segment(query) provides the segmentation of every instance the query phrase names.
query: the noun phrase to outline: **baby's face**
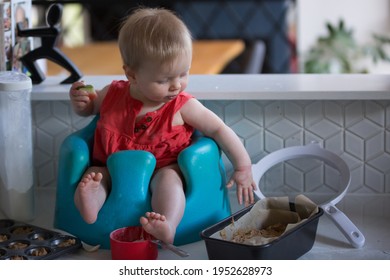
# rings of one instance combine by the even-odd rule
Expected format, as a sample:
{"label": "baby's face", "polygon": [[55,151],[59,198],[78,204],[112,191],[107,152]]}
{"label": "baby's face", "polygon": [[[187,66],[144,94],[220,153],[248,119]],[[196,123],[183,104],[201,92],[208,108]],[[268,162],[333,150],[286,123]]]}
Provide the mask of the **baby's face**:
{"label": "baby's face", "polygon": [[187,86],[191,61],[191,56],[183,54],[173,60],[173,61],[161,64],[154,61],[148,61],[144,62],[136,73],[136,83],[135,85],[139,95],[140,94],[149,101],[160,103],[167,103],[176,97],[180,92],[184,91]]}

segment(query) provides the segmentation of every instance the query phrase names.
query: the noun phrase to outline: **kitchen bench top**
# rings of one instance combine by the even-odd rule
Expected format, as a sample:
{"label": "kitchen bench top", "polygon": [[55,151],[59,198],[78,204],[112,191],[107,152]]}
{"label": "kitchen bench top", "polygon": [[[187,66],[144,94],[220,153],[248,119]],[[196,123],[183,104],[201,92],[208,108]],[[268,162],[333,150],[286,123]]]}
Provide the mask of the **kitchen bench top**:
{"label": "kitchen bench top", "polygon": [[[221,74],[217,75],[191,75],[189,84],[186,91],[192,94],[199,100],[390,100],[390,76],[383,74],[347,74],[342,75],[322,74]],[[54,101],[55,100],[70,100],[68,95],[70,84],[59,84],[66,77],[62,76],[50,76],[40,84],[33,86],[31,97],[33,101],[38,100]],[[107,76],[86,76],[82,78],[87,84],[92,84],[96,89],[100,89],[114,80],[123,79],[126,77],[120,75],[116,76]]]}
{"label": "kitchen bench top", "polygon": [[[316,240],[312,249],[300,258],[302,259],[317,260],[334,260],[340,259],[349,260],[353,259],[370,260],[390,260],[390,195],[385,195],[349,194],[336,206],[346,214],[365,236],[366,241],[364,247],[357,249],[352,247],[330,219],[324,215],[320,218],[317,233]],[[55,189],[46,190],[40,189],[36,193],[36,219],[28,223],[51,229],[53,229],[53,224],[55,200]],[[111,259],[110,251],[100,249],[95,252],[90,252],[80,249],[79,251],[62,256],[60,259],[81,260],[107,260]],[[208,258],[204,241],[199,241],[194,243],[181,246],[181,248],[189,252],[190,256],[185,260],[207,260]],[[159,255],[158,259],[179,259],[181,258],[168,251],[159,248]],[[239,210],[239,206],[232,204],[233,211]],[[235,201],[235,194],[232,194],[231,201]],[[4,218],[1,212],[0,213],[0,218]]]}

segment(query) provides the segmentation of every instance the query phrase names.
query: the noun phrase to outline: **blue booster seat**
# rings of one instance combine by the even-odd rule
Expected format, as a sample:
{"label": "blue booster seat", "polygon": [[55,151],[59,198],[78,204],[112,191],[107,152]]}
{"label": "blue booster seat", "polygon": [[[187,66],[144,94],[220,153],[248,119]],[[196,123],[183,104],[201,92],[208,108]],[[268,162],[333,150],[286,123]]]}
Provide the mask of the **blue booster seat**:
{"label": "blue booster seat", "polygon": [[[149,183],[155,168],[156,160],[150,152],[130,150],[114,153],[108,158],[107,163],[112,182],[112,188],[107,199],[98,215],[97,221],[91,225],[84,222],[74,204],[74,192],[82,176],[90,164],[94,133],[98,115],[84,128],[68,136],[61,145],[59,159],[54,226],[78,237],[87,244],[94,245],[100,244],[101,248],[110,249],[109,233],[118,228],[129,226],[139,225],[139,219],[146,211],[151,211]],[[186,207],[182,220],[177,229],[174,244],[181,245],[194,242],[200,240],[200,232],[205,228],[220,221],[231,214],[229,199],[226,187],[226,177],[219,147],[212,139],[194,133],[192,144],[180,153],[178,157],[178,163],[185,180]]]}

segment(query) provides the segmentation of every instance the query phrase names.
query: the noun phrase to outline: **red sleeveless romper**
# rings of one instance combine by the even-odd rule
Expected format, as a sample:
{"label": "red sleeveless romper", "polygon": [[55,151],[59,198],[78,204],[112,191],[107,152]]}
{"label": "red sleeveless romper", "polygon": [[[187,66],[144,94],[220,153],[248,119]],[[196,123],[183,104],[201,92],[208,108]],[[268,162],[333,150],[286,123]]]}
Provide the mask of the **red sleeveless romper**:
{"label": "red sleeveless romper", "polygon": [[147,113],[141,120],[135,123],[136,117],[144,104],[138,100],[133,98],[130,94],[130,85],[129,81],[113,81],[102,103],[100,111],[100,116],[95,133],[94,142],[93,157],[94,165],[104,166],[109,155],[118,151],[125,150],[143,150],[151,152],[156,158],[157,163],[156,168],[160,168],[176,162],[178,154],[191,143],[191,139],[194,129],[190,126],[186,124],[176,126],[172,126],[173,116],[192,96],[184,92],[180,93],[177,97],[164,105],[156,111]]}

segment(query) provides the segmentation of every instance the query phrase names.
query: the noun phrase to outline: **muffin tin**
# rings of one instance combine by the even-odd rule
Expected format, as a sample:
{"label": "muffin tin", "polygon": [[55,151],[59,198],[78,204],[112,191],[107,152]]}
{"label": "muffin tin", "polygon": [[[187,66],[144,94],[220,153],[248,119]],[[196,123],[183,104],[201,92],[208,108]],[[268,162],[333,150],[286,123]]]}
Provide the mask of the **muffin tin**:
{"label": "muffin tin", "polygon": [[73,236],[62,234],[58,232],[49,230],[29,224],[8,219],[0,219],[0,260],[28,260],[51,259],[57,258],[61,255],[72,252],[78,249],[82,246],[80,239]]}

